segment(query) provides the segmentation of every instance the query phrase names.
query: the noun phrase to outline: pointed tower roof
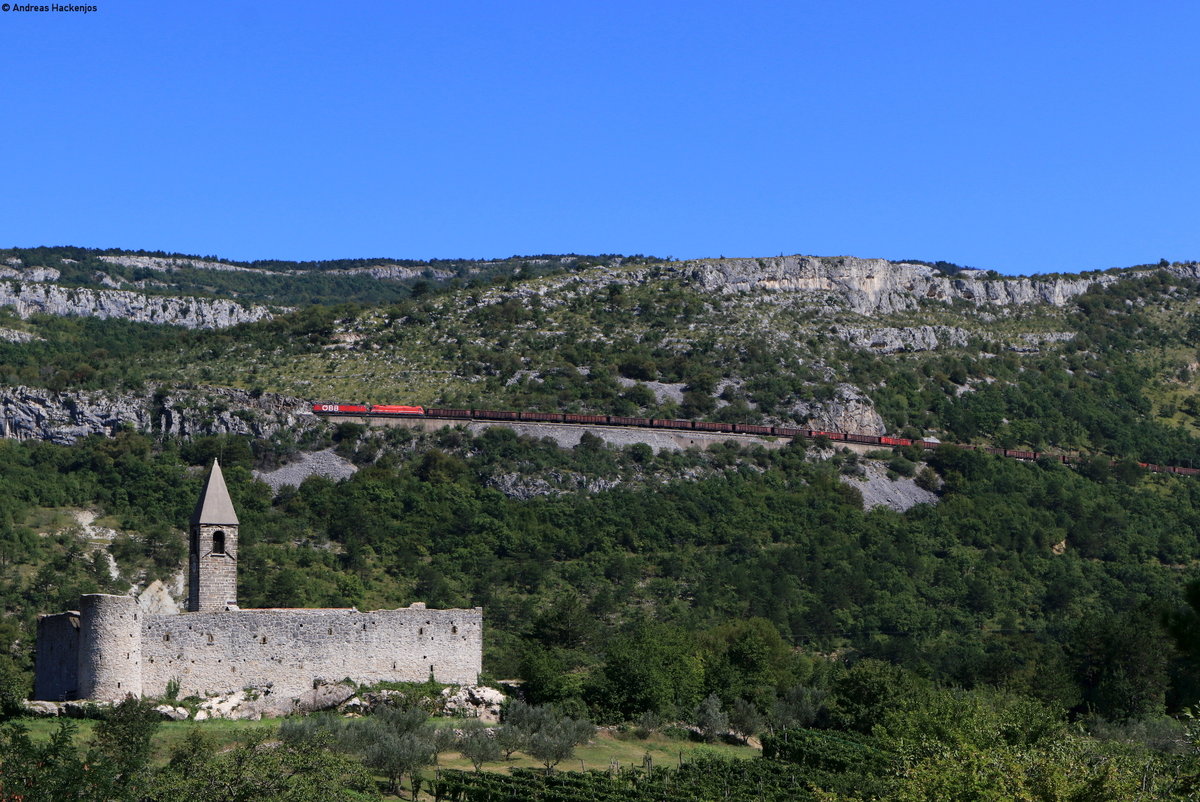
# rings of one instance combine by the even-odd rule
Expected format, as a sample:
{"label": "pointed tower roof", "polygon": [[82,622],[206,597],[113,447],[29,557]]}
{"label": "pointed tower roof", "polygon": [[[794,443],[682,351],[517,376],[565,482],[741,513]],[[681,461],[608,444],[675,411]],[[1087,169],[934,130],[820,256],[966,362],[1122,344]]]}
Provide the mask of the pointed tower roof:
{"label": "pointed tower roof", "polygon": [[203,524],[228,525],[238,525],[238,519],[228,492],[219,463],[215,458],[213,465],[191,519],[192,526]]}

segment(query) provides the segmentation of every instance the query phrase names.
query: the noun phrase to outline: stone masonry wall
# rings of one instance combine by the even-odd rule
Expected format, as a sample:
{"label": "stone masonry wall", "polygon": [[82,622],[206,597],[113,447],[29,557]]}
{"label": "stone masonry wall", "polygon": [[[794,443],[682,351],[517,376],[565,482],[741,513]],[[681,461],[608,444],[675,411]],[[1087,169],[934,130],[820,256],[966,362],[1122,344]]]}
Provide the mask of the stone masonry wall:
{"label": "stone masonry wall", "polygon": [[296,695],[312,688],[314,678],[336,681],[347,677],[363,685],[383,681],[425,681],[432,674],[437,681],[450,684],[474,684],[481,670],[482,636],[482,609],[434,610],[414,607],[361,613],[352,609],[265,609],[146,617],[142,627],[142,692],[147,696],[163,695],[169,680],[179,680],[181,696],[223,693],[271,683],[274,694]]}
{"label": "stone masonry wall", "polygon": [[60,701],[76,698],[78,684],[77,680],[79,633],[79,612],[67,612],[58,614],[41,616],[38,621],[36,646],[34,699],[53,701]]}
{"label": "stone masonry wall", "polygon": [[145,618],[133,597],[102,594],[86,594],[81,597],[78,663],[78,697],[99,700],[120,700],[131,694],[135,697],[142,695],[141,666],[142,628]]}

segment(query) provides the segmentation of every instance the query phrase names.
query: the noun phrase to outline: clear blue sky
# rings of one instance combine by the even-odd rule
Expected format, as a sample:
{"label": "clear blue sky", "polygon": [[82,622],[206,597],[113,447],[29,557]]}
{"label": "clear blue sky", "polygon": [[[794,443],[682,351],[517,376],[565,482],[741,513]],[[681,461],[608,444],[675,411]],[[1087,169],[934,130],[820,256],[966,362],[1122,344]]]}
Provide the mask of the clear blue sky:
{"label": "clear blue sky", "polygon": [[790,253],[946,260],[1008,272],[1072,271],[1153,261],[1200,259],[1200,2],[624,2],[278,2],[93,0],[95,14],[0,12],[0,176],[0,246],[71,245],[169,250],[234,258],[489,257],[548,252],[638,252],[679,258]]}

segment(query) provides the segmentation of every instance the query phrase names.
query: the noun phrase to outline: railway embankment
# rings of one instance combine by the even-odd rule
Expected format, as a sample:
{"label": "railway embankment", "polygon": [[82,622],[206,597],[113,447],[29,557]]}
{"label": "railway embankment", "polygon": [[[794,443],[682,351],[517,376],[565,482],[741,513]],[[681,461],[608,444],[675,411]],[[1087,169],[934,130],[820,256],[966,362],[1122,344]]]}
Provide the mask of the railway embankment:
{"label": "railway embankment", "polygon": [[[603,425],[484,420],[461,420],[407,417],[386,417],[325,414],[322,418],[337,423],[344,422],[377,426],[398,426],[425,431],[434,431],[450,426],[462,426],[475,435],[490,427],[498,426],[508,428],[521,435],[537,438],[550,437],[561,447],[569,448],[577,446],[586,431],[611,445],[619,447],[643,443],[657,450],[684,450],[692,447],[705,449],[714,444],[733,441],[748,445],[759,445],[769,449],[782,448],[790,442],[790,438],[759,435]],[[837,442],[838,449],[845,447],[858,453],[878,450],[881,446],[844,442]]]}

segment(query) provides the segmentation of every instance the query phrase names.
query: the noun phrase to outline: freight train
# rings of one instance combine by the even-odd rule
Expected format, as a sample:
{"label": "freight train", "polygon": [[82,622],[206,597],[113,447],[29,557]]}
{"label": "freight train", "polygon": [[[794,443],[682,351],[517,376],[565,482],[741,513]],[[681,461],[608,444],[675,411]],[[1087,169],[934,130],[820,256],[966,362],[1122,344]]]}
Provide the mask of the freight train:
{"label": "freight train", "polygon": [[[931,451],[944,444],[937,441],[828,431],[782,426],[617,416],[478,409],[426,408],[422,406],[314,403],[311,410],[318,415],[347,415],[359,417],[414,418],[467,421],[472,420],[538,423],[577,424],[596,426],[635,427],[810,439],[825,438],[830,441],[891,447],[913,446]],[[959,448],[978,450],[991,454],[1029,461],[1047,458],[1069,464],[1080,462],[1080,456],[1072,454],[1052,454],[1027,450],[1009,449],[963,444],[952,444]],[[1200,469],[1158,465],[1151,463],[1137,463],[1140,467],[1153,472],[1162,472],[1193,476],[1200,475]]]}

